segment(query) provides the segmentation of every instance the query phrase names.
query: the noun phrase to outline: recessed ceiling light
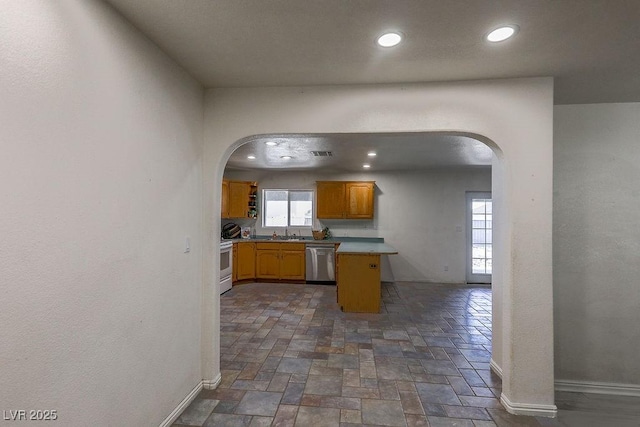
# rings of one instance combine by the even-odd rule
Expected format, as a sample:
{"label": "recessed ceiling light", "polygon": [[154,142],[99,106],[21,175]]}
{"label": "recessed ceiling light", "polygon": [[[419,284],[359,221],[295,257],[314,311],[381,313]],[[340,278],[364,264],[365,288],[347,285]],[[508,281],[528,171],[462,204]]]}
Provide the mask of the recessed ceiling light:
{"label": "recessed ceiling light", "polygon": [[515,25],[508,25],[497,28],[493,30],[487,34],[486,39],[490,42],[500,42],[508,39],[513,36],[517,33],[519,27]]}
{"label": "recessed ceiling light", "polygon": [[389,32],[380,36],[377,40],[378,45],[382,47],[392,47],[397,45],[401,42],[403,37],[400,33],[396,32]]}
{"label": "recessed ceiling light", "polygon": [[374,157],[378,154],[376,152],[372,151],[371,151],[366,154],[370,157]]}
{"label": "recessed ceiling light", "polygon": [[269,146],[276,146],[277,144],[277,142],[273,141],[266,141],[265,144]]}
{"label": "recessed ceiling light", "polygon": [[247,159],[253,160],[257,158],[253,155],[249,155],[248,154]]}
{"label": "recessed ceiling light", "polygon": [[285,160],[289,160],[293,158],[292,157],[287,155],[283,156],[281,156],[281,159]]}
{"label": "recessed ceiling light", "polygon": [[370,165],[368,164],[363,164],[363,168],[370,168]]}

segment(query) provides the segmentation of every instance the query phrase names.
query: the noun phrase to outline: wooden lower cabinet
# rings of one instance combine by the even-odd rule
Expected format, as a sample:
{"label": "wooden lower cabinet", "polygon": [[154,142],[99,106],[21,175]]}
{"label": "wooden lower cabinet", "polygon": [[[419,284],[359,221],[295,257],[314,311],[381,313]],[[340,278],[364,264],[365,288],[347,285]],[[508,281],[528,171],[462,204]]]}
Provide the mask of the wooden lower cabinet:
{"label": "wooden lower cabinet", "polygon": [[237,281],[238,261],[237,248],[238,244],[237,243],[233,243],[232,248],[232,282],[236,282]]}
{"label": "wooden lower cabinet", "polygon": [[293,250],[281,249],[280,270],[280,279],[289,280],[305,280],[305,250]]}
{"label": "wooden lower cabinet", "polygon": [[278,243],[264,242],[262,243],[257,243],[256,258],[256,265],[257,269],[256,276],[259,279],[284,280],[305,280],[305,245],[298,243]]}
{"label": "wooden lower cabinet", "polygon": [[236,280],[244,280],[256,278],[256,243],[250,242],[239,242],[233,246],[237,245],[237,250],[234,254],[233,267],[235,274]]}
{"label": "wooden lower cabinet", "polygon": [[381,294],[380,271],[380,255],[358,254],[337,254],[337,285],[338,303],[342,308],[344,312],[380,313]]}
{"label": "wooden lower cabinet", "polygon": [[[262,279],[271,279],[278,280],[280,277],[280,255],[279,244],[263,243],[257,243],[258,247],[256,255],[257,278]],[[269,247],[265,247],[265,245],[269,245]]]}

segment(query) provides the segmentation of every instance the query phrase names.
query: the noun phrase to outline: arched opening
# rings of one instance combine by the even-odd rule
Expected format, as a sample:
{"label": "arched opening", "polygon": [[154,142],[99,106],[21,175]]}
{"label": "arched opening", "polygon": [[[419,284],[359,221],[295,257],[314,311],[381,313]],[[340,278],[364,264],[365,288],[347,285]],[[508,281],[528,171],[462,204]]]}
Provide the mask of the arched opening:
{"label": "arched opening", "polygon": [[[336,288],[281,283],[261,275],[254,263],[254,276],[239,280],[233,290],[221,297],[221,352],[222,390],[262,385],[262,381],[269,381],[271,392],[282,392],[286,402],[295,403],[294,391],[304,386],[306,393],[340,393],[336,383],[331,390],[318,387],[321,362],[332,365],[326,382],[353,375],[354,370],[343,370],[334,352],[338,352],[363,375],[372,376],[377,364],[376,378],[365,378],[349,382],[341,392],[354,394],[378,381],[383,385],[400,381],[418,385],[419,395],[430,406],[430,388],[442,388],[442,393],[464,402],[466,397],[454,393],[474,393],[464,383],[474,384],[476,393],[499,397],[499,382],[489,373],[491,345],[491,308],[490,287],[466,284],[466,191],[491,191],[491,162],[500,160],[491,149],[471,136],[435,132],[414,134],[262,135],[245,138],[229,158],[224,177],[234,183],[255,183],[258,190],[257,217],[247,218],[247,206],[241,213],[245,218],[232,217],[221,221],[221,226],[232,223],[243,229],[249,228],[258,239],[241,241],[235,246],[246,247],[269,238],[272,232],[284,237],[286,227],[271,227],[264,223],[265,203],[262,192],[316,192],[316,181],[376,181],[374,220],[319,220],[314,216],[310,222],[330,227],[333,237],[341,239],[383,239],[399,251],[397,255],[383,257],[383,295],[380,314],[363,317],[340,313],[335,308]],[[289,227],[290,233],[310,240],[310,229],[303,227]],[[351,354],[360,349],[375,356],[372,363]],[[287,381],[297,374],[296,385],[278,388],[280,382]],[[447,384],[430,385],[426,381],[437,377]],[[394,362],[395,368],[384,367],[384,355]],[[291,373],[293,363],[300,363],[296,368],[309,374]],[[363,161],[372,166],[363,171]],[[282,155],[291,155],[291,159],[281,160]]]}
{"label": "arched opening", "polygon": [[[509,411],[518,414],[553,416],[556,410],[553,404],[553,349],[551,283],[551,116],[552,107],[549,79],[527,79],[523,80],[443,85],[417,85],[408,90],[403,85],[379,88],[321,88],[302,92],[292,88],[239,91],[212,91],[211,96],[216,99],[207,113],[205,136],[205,162],[209,162],[212,173],[205,181],[205,221],[211,241],[205,251],[205,285],[203,289],[203,375],[213,385],[219,378],[220,370],[218,356],[219,340],[218,299],[212,291],[216,280],[216,246],[220,230],[218,224],[220,188],[224,166],[231,153],[242,144],[246,135],[352,133],[442,132],[474,137],[493,148],[492,189],[496,220],[502,225],[494,237],[494,335],[492,367],[503,375],[502,402]],[[231,122],[222,119],[235,115],[238,119]]]}

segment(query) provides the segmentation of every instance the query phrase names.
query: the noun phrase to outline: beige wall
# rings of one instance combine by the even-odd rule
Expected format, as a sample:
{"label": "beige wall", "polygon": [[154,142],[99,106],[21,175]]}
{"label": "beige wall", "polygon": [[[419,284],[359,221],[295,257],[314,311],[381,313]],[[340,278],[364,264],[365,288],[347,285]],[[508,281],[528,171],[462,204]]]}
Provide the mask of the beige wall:
{"label": "beige wall", "polygon": [[581,390],[588,386],[604,392],[640,394],[640,294],[639,278],[640,244],[640,188],[638,184],[640,175],[640,103],[620,104],[568,105],[555,107],[554,144],[554,298],[556,361],[556,375],[562,387],[573,386]]}
{"label": "beige wall", "polygon": [[[206,99],[204,176],[202,144],[202,88],[104,3],[93,1],[2,0],[0,76],[0,172],[0,219],[0,285],[4,299],[0,317],[1,401],[6,409],[57,408],[60,425],[107,425],[116,411],[120,423],[130,425],[159,424],[202,379],[215,381],[219,374],[218,353],[217,242],[219,234],[219,189],[224,163],[243,137],[263,133],[396,132],[452,131],[479,135],[499,146],[492,171],[497,232],[494,289],[494,360],[505,373],[505,396],[522,413],[521,402],[541,411],[551,411],[553,374],[552,300],[555,296],[557,376],[565,380],[639,384],[635,354],[638,290],[634,285],[638,236],[629,220],[638,215],[637,166],[638,104],[551,107],[551,80],[533,79],[437,84],[348,87],[209,90]],[[551,295],[551,117],[555,118],[554,291]],[[191,253],[182,253],[186,236],[191,238]]]}
{"label": "beige wall", "polygon": [[[193,79],[102,2],[86,0],[47,1],[23,0],[0,3],[0,76],[0,195],[0,300],[0,402],[3,410],[54,409],[59,414],[56,422],[33,422],[59,426],[158,425],[202,379],[200,361],[202,258],[202,134],[203,90]],[[191,253],[183,253],[185,236],[191,236]]]}
{"label": "beige wall", "polygon": [[[205,105],[205,157],[204,206],[207,241],[204,250],[205,295],[215,295],[217,290],[220,193],[222,170],[231,152],[242,143],[243,138],[258,134],[291,133],[451,132],[479,138],[496,149],[496,159],[501,165],[498,178],[503,184],[494,187],[495,219],[502,227],[495,257],[502,260],[494,274],[494,292],[500,292],[504,308],[494,333],[502,336],[493,344],[503,346],[495,352],[503,358],[495,361],[503,371],[503,402],[512,412],[551,415],[555,414],[553,381],[552,257],[551,253],[552,205],[552,79],[542,78],[432,84],[283,88],[216,89],[207,91]],[[218,345],[219,336],[218,299],[213,297],[206,303],[211,321],[204,335],[212,337],[204,343],[203,362],[205,378],[213,379],[219,374]],[[208,347],[214,351],[212,355],[207,354]]]}

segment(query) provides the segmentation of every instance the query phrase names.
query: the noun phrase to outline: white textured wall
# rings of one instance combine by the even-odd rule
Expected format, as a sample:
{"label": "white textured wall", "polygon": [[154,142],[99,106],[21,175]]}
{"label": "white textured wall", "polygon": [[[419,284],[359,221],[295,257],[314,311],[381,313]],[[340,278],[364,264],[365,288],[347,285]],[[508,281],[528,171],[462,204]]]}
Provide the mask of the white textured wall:
{"label": "white textured wall", "polygon": [[[365,237],[381,237],[399,251],[398,255],[388,256],[387,276],[397,281],[421,281],[445,283],[462,283],[466,281],[465,261],[466,257],[465,191],[491,191],[491,168],[444,168],[419,171],[376,172],[356,174],[327,174],[320,171],[308,172],[267,172],[258,170],[247,172],[230,171],[227,175],[235,179],[258,181],[260,191],[265,188],[315,189],[317,180],[361,180],[376,181],[374,220],[321,220],[323,225],[330,227],[334,236]],[[259,220],[234,221],[256,226],[258,234],[272,234],[274,228],[263,229]],[[311,236],[311,231],[302,229],[304,235]],[[289,231],[299,233],[295,227]],[[448,271],[443,270],[446,264]]]}
{"label": "white textured wall", "polygon": [[[0,177],[0,410],[57,409],[59,421],[34,424],[70,426],[157,426],[201,379],[200,348],[201,331],[202,139],[203,91],[197,83],[102,2],[86,0],[47,1],[0,1]],[[183,254],[184,237],[191,236],[192,253]]]}
{"label": "white textured wall", "polygon": [[503,177],[505,176],[504,163],[500,161],[494,153],[492,160],[492,210],[493,214],[492,221],[492,251],[493,257],[492,264],[492,349],[491,362],[500,370],[504,365],[504,359],[503,355],[506,346],[503,339],[510,339],[505,333],[505,315],[504,310],[510,309],[504,304],[505,284],[505,277],[510,277],[510,270],[511,266],[504,258],[496,255],[506,253],[510,250],[510,242],[504,235],[508,235],[509,225],[508,212],[505,212],[504,188],[505,184]]}
{"label": "white textured wall", "polygon": [[555,355],[557,380],[633,384],[640,388],[640,291],[640,273],[640,103],[621,104],[569,105],[555,107],[554,142],[554,271]]}
{"label": "white textured wall", "polygon": [[[204,161],[207,169],[204,179],[204,207],[207,241],[204,248],[205,288],[215,288],[217,279],[220,200],[222,170],[231,152],[242,143],[243,138],[258,134],[289,133],[452,132],[479,138],[497,149],[497,159],[501,164],[498,175],[503,184],[492,188],[502,225],[500,250],[493,255],[503,263],[494,272],[493,279],[502,293],[502,329],[493,332],[503,335],[502,343],[503,400],[513,412],[551,415],[555,412],[553,382],[552,247],[553,79],[541,78],[428,84],[286,88],[213,89],[206,92]],[[215,353],[219,332],[219,320],[215,316],[218,299],[212,297],[203,305],[211,310],[204,314],[212,319],[202,337],[211,337],[203,345],[214,350],[213,355],[203,354],[205,378],[214,378],[219,372],[219,362]]]}

